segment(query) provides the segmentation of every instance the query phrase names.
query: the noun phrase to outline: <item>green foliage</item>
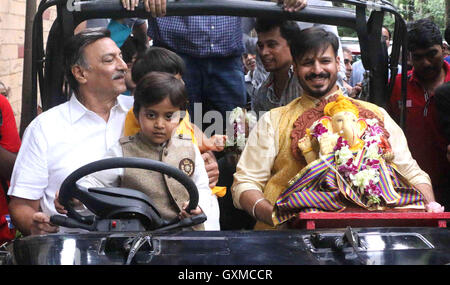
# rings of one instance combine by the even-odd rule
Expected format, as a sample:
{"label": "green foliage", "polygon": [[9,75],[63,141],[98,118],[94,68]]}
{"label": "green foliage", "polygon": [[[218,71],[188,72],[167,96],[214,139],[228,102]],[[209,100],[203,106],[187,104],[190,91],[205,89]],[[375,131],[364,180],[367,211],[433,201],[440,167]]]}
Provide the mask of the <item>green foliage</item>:
{"label": "green foliage", "polygon": [[[445,29],[446,23],[450,20],[445,18],[449,16],[445,14],[446,9],[446,5],[445,0],[391,0],[391,2],[398,10],[399,14],[401,14],[403,18],[407,22],[413,21],[424,18],[429,18],[437,24],[441,29],[442,34]],[[356,37],[356,33],[353,29],[338,27],[339,35],[342,36],[352,37]],[[394,17],[389,13],[385,15],[384,23],[392,32],[394,27]]]}

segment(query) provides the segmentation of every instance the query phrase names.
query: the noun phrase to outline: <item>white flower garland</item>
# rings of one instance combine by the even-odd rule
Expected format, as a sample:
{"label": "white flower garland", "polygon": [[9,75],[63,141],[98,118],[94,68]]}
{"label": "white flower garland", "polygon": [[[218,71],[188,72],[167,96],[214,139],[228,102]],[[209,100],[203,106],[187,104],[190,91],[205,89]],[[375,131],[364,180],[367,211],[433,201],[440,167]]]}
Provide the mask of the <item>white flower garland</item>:
{"label": "white flower garland", "polygon": [[[381,151],[379,145],[381,142],[382,131],[378,124],[378,119],[367,119],[366,122],[368,127],[361,138],[364,142],[363,148],[367,150],[364,155],[363,159],[365,162],[358,172],[354,161],[354,157],[353,153],[350,149],[348,143],[341,137],[339,137],[334,152],[337,169],[336,171],[343,177],[347,177],[351,185],[351,186],[361,194],[367,197],[369,207],[380,203],[381,189],[376,185],[380,180],[379,164],[381,157]],[[312,130],[318,130],[319,133],[312,133],[319,141],[323,134],[328,132],[328,130],[324,131],[324,126],[319,126],[320,122],[315,122],[311,127]]]}
{"label": "white flower garland", "polygon": [[232,137],[227,136],[226,147],[231,147],[236,146],[240,152],[244,149],[247,139],[246,134],[246,126],[248,126],[249,133],[257,123],[257,117],[251,112],[246,112],[243,108],[237,107],[232,110],[229,117],[229,121],[231,125],[232,125],[234,129]]}

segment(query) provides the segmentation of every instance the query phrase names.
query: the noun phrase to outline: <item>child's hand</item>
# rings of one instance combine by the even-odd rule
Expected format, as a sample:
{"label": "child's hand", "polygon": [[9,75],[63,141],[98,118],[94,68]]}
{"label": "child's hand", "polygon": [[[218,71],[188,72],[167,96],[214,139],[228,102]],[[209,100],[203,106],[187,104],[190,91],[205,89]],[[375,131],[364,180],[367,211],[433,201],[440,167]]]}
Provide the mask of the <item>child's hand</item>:
{"label": "child's hand", "polygon": [[191,216],[196,215],[202,214],[203,212],[201,208],[197,206],[194,210],[191,210],[188,214],[186,211],[187,205],[188,207],[188,202],[185,202],[182,207],[183,209],[179,214],[179,218],[180,220],[191,217]]}
{"label": "child's hand", "polygon": [[205,168],[209,179],[209,187],[213,189],[216,185],[218,181],[219,177],[219,169],[217,161],[214,155],[211,151],[202,154],[202,158],[203,158],[205,164]]}
{"label": "child's hand", "polygon": [[223,151],[227,137],[226,135],[213,135],[213,136],[209,138],[207,143],[209,150],[217,152],[219,152]]}

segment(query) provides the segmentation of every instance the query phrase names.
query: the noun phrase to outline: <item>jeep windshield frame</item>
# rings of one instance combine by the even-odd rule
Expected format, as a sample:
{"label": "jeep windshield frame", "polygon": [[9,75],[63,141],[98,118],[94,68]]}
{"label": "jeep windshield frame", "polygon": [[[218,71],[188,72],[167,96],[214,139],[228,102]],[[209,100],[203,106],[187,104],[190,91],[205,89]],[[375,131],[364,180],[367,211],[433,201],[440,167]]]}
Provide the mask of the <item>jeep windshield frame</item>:
{"label": "jeep windshield frame", "polygon": [[[350,28],[356,31],[361,49],[361,58],[364,68],[369,71],[368,101],[385,108],[390,97],[398,70],[397,66],[401,57],[402,67],[402,105],[399,124],[404,129],[407,115],[404,109],[406,101],[406,74],[407,70],[406,33],[406,23],[397,10],[390,2],[382,0],[371,1],[355,0],[324,0],[344,4],[353,8],[315,6],[309,5],[301,11],[291,13],[283,11],[281,5],[273,2],[249,0],[188,0],[181,2],[168,0],[166,16],[189,16],[212,15],[250,17],[277,18],[281,17],[285,19],[305,22],[339,26]],[[69,0],[41,0],[40,4],[34,18],[32,34],[32,48],[31,75],[30,82],[23,82],[31,85],[31,94],[23,94],[22,99],[21,133],[37,115],[38,88],[41,98],[42,107],[44,111],[68,100],[70,92],[68,87],[64,88],[63,45],[68,38],[73,35],[77,25],[86,20],[97,18],[125,18],[130,17],[151,18],[150,12],[146,12],[142,3],[133,11],[128,11],[123,8],[120,0],[89,0],[85,1]],[[394,16],[394,25],[392,50],[389,58],[386,48],[380,41],[384,16],[388,13]],[[51,27],[45,49],[43,37],[43,14],[48,8],[56,6],[57,16]],[[388,80],[388,68],[391,72],[391,78]]]}

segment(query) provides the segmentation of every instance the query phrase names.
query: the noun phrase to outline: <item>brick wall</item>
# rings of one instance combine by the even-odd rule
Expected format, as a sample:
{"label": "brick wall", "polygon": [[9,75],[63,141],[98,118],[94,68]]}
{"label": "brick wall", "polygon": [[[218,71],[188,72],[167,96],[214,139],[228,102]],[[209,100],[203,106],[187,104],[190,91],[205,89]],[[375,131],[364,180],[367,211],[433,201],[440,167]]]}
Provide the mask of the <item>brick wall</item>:
{"label": "brick wall", "polygon": [[[26,7],[26,0],[1,0],[0,9],[0,79],[6,86],[11,88],[9,99],[15,114],[17,125],[20,126],[22,87],[24,56],[25,19]],[[50,8],[44,15],[44,40],[56,16],[56,12],[54,8]],[[37,6],[41,1],[37,0]]]}

